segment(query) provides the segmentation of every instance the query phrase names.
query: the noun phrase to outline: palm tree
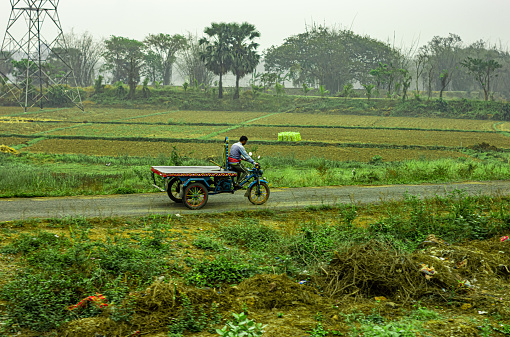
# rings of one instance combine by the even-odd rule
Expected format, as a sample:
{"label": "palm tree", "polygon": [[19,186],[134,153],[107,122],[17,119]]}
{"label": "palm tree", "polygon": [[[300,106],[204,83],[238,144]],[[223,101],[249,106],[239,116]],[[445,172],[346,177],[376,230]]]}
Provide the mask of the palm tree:
{"label": "palm tree", "polygon": [[240,25],[236,23],[230,23],[231,40],[232,58],[231,71],[236,77],[236,90],[234,95],[234,99],[239,99],[239,80],[248,74],[253,72],[260,61],[260,56],[256,51],[259,45],[253,41],[256,38],[260,37],[260,32],[257,31],[254,25],[245,22]]}
{"label": "palm tree", "polygon": [[206,44],[205,50],[200,53],[202,61],[205,62],[206,67],[215,74],[219,76],[219,98],[223,98],[222,76],[230,70],[232,58],[230,43],[231,38],[230,25],[225,23],[212,23],[210,27],[205,28],[204,33],[209,37],[200,39],[200,45]]}

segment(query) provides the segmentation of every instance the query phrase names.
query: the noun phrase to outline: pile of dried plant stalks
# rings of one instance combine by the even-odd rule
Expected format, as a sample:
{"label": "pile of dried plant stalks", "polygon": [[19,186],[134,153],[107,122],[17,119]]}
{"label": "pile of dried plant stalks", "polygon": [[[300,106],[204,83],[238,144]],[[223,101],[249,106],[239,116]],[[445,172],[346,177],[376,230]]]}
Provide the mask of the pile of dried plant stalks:
{"label": "pile of dried plant stalks", "polygon": [[[441,265],[438,260],[424,254],[416,254],[412,256],[402,252],[398,252],[387,243],[376,241],[371,241],[366,244],[353,246],[342,254],[336,253],[328,266],[323,268],[316,281],[328,296],[341,297],[351,296],[358,297],[365,297],[384,296],[400,302],[405,302],[411,299],[417,299],[427,295],[445,296],[451,285],[456,283],[456,277],[446,268]],[[434,265],[437,274],[429,280],[424,275],[420,270],[420,264]]]}

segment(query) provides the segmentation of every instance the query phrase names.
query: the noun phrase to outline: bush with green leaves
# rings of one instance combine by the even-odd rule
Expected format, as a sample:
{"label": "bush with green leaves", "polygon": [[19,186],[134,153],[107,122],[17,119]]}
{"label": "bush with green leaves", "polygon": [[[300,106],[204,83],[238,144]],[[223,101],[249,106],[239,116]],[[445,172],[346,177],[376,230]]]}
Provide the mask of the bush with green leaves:
{"label": "bush with green leaves", "polygon": [[226,249],[221,242],[215,239],[208,236],[202,235],[193,241],[193,245],[198,248],[200,249],[218,252],[224,251]]}
{"label": "bush with green leaves", "polygon": [[233,321],[228,321],[225,326],[221,329],[216,329],[217,334],[224,337],[256,337],[261,336],[264,332],[264,328],[268,325],[262,325],[262,323],[258,323],[248,318],[246,314],[243,312],[238,314],[234,313],[232,315],[234,319]]}
{"label": "bush with green leaves", "polygon": [[[73,312],[73,317],[67,308],[88,296],[95,294],[100,289],[105,289],[104,294],[110,303],[114,302],[117,304],[112,315],[113,320],[128,321],[133,313],[133,303],[129,301],[129,291],[143,289],[157,276],[167,271],[164,254],[171,252],[160,249],[159,243],[165,232],[153,230],[147,234],[147,239],[137,243],[127,238],[118,237],[108,238],[106,242],[92,241],[87,237],[89,229],[85,227],[75,227],[70,238],[41,231],[35,235],[21,235],[1,251],[5,254],[17,254],[22,253],[27,267],[18,271],[14,279],[4,285],[0,292],[0,298],[9,302],[5,310],[7,322],[5,329],[27,328],[34,331],[43,332],[54,329],[72,318],[81,317],[90,317],[99,314],[100,310],[92,306]],[[130,286],[125,283],[129,274]],[[155,239],[158,244],[154,244]]]}
{"label": "bush with green leaves", "polygon": [[200,332],[205,330],[212,325],[220,323],[221,316],[218,312],[217,305],[213,303],[209,313],[206,313],[203,307],[193,306],[187,296],[183,295],[181,299],[181,308],[177,318],[174,318],[172,323],[169,327],[169,336],[178,336],[186,331],[193,332]]}
{"label": "bush with green leaves", "polygon": [[200,262],[193,266],[192,270],[185,275],[186,281],[191,284],[202,287],[219,287],[224,284],[234,284],[252,276],[256,273],[257,269],[256,267],[240,261],[236,261],[231,258],[224,256],[220,256],[214,260]]}

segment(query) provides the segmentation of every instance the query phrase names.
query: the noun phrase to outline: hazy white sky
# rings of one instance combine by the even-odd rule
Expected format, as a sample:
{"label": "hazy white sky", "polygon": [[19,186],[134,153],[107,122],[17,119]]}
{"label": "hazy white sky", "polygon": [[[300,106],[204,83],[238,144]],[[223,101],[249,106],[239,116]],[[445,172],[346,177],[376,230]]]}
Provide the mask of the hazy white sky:
{"label": "hazy white sky", "polygon": [[[178,1],[162,0],[61,0],[59,7],[59,14],[64,31],[68,31],[72,28],[79,33],[88,31],[98,38],[116,35],[142,40],[147,34],[164,32],[171,34],[191,32],[201,34],[204,28],[212,22],[249,22],[255,25],[261,33],[259,41],[262,49],[281,44],[286,37],[303,32],[306,24],[315,22],[350,28],[356,33],[366,35],[385,41],[392,41],[395,34],[395,45],[426,44],[434,35],[447,36],[450,32],[460,35],[464,42],[470,43],[480,39],[489,40],[493,43],[501,42],[506,47],[510,42],[510,28],[508,17],[510,10],[510,0],[353,0],[349,1],[335,0],[310,1],[296,0],[260,0],[256,1],[212,0],[182,0]],[[2,39],[11,9],[10,1],[2,0],[0,4],[0,32]]]}

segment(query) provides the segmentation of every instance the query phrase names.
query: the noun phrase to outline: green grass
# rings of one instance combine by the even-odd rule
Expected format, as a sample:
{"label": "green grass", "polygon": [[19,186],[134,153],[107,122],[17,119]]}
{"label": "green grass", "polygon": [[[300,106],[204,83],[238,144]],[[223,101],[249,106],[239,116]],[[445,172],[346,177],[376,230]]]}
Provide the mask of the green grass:
{"label": "green grass", "polygon": [[[156,191],[152,186],[150,167],[180,165],[184,166],[203,165],[210,165],[208,161],[182,156],[175,152],[170,156],[145,157],[115,156],[94,156],[70,154],[24,154],[19,157],[0,153],[0,197],[62,196],[143,193]],[[409,160],[398,162],[384,162],[377,156],[368,163],[351,161],[345,162],[314,158],[300,160],[286,156],[267,157],[260,159],[266,177],[272,187],[300,187],[350,185],[368,185],[434,183],[469,181],[505,180],[510,176],[510,170],[504,153],[485,153],[469,151],[476,160],[467,159]]]}

